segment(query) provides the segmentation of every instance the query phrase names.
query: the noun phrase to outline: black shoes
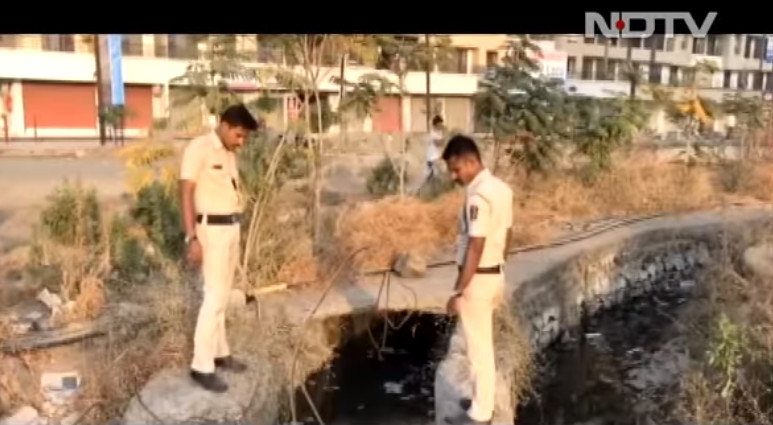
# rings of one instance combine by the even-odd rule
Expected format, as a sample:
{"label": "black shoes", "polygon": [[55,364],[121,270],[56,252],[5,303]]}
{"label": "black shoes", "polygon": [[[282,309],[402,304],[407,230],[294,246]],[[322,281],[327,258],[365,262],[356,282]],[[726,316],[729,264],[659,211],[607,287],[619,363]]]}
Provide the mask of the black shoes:
{"label": "black shoes", "polygon": [[464,398],[459,401],[459,406],[462,410],[462,412],[455,416],[445,418],[445,422],[450,425],[491,425],[492,421],[491,420],[483,421],[477,421],[469,417],[467,412],[470,408],[472,404],[472,400]]}
{"label": "black shoes", "polygon": [[[195,370],[191,370],[190,375],[193,380],[202,387],[207,390],[216,393],[225,393],[228,389],[228,385],[218,376],[214,373],[203,373]],[[240,373],[247,370],[247,365],[244,363],[235,359],[231,356],[215,358],[215,366],[218,368],[236,373]]]}
{"label": "black shoes", "polygon": [[214,373],[202,373],[191,369],[190,374],[191,378],[202,387],[207,390],[216,393],[225,393],[228,389],[228,385],[219,377]]}
{"label": "black shoes", "polygon": [[215,366],[224,370],[227,370],[236,373],[241,373],[247,370],[247,365],[241,361],[237,360],[231,356],[228,357],[215,358]]}

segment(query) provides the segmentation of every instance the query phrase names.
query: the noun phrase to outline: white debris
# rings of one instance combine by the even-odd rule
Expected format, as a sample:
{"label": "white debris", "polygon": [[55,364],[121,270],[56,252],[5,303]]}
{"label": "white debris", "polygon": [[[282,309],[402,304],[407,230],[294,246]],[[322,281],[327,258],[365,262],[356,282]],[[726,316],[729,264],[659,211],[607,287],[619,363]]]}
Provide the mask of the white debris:
{"label": "white debris", "polygon": [[389,382],[385,382],[384,385],[385,392],[388,394],[401,394],[403,391],[403,387],[402,383]]}

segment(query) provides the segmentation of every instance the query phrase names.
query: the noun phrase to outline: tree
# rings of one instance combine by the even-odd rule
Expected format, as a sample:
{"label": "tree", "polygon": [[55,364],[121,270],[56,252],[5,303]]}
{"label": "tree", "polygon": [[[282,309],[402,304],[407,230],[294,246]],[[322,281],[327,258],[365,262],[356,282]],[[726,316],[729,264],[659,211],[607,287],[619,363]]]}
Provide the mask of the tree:
{"label": "tree", "polygon": [[179,107],[192,101],[202,102],[210,116],[215,115],[233,103],[241,102],[242,98],[232,87],[232,83],[240,80],[253,81],[259,84],[259,89],[264,95],[256,100],[247,104],[252,110],[269,112],[277,107],[278,103],[268,97],[270,90],[267,83],[273,76],[264,69],[260,69],[245,65],[252,59],[238,48],[237,35],[230,35],[199,35],[199,40],[206,41],[202,59],[194,61],[187,66],[185,73],[172,79],[170,82],[185,84],[181,87],[184,95],[177,99],[172,107]]}
{"label": "tree", "polygon": [[618,148],[630,143],[634,135],[645,125],[648,112],[641,102],[620,99],[578,98],[571,99],[572,109],[571,113],[572,137],[575,149],[575,153],[588,159],[584,169],[586,178],[593,180],[602,172],[609,170],[612,165],[612,153]]}
{"label": "tree", "polygon": [[764,135],[764,131],[771,119],[771,109],[770,104],[761,97],[757,96],[751,97],[736,93],[731,95],[727,95],[722,104],[722,108],[725,113],[734,115],[736,118],[736,128],[742,144],[742,157],[747,158],[759,155],[760,145]]}
{"label": "tree", "polygon": [[563,114],[565,97],[556,82],[543,80],[534,75],[539,69],[539,64],[535,58],[541,53],[538,47],[525,35],[510,38],[507,44],[507,53],[500,65],[495,67],[489,76],[481,82],[481,90],[475,97],[477,121],[493,134],[495,146],[495,164],[499,163],[500,147],[503,142],[510,144],[510,158],[525,167],[527,173],[545,172],[554,165],[559,149],[559,142],[566,137]]}
{"label": "tree", "polygon": [[655,103],[665,108],[666,113],[670,120],[678,125],[682,130],[685,141],[685,149],[683,153],[687,158],[687,162],[693,162],[702,152],[695,146],[695,142],[703,131],[711,126],[716,115],[720,112],[714,102],[698,94],[698,90],[704,77],[711,79],[717,71],[716,65],[711,62],[702,61],[697,63],[691,68],[687,69],[684,81],[684,86],[673,89],[655,85],[650,86]]}

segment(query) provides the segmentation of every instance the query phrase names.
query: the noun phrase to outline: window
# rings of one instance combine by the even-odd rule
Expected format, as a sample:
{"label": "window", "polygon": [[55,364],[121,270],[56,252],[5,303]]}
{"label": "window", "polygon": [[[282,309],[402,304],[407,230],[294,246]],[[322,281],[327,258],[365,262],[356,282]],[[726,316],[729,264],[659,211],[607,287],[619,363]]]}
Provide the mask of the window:
{"label": "window", "polygon": [[74,52],[75,50],[74,36],[71,34],[44,34],[42,40],[43,50],[49,51],[70,52]]}
{"label": "window", "polygon": [[763,37],[755,37],[754,54],[753,58],[763,58],[764,56],[764,47],[765,41]]}
{"label": "window", "polygon": [[765,91],[769,92],[773,92],[773,72],[769,72],[767,73],[766,74],[766,78],[767,77],[765,85]]}
{"label": "window", "polygon": [[748,73],[744,71],[740,71],[738,74],[738,81],[737,88],[743,90],[747,89],[748,87]]}
{"label": "window", "polygon": [[122,37],[122,54],[128,56],[143,56],[143,38],[141,34],[123,34]]}
{"label": "window", "polygon": [[763,79],[764,73],[761,71],[756,71],[753,73],[753,77],[752,88],[755,90],[762,90],[763,86]]}
{"label": "window", "polygon": [[194,35],[186,34],[168,34],[167,39],[168,57],[178,59],[194,59],[198,58],[198,48],[196,39]]}
{"label": "window", "polygon": [[576,57],[572,56],[568,56],[567,59],[567,73],[570,78],[575,75],[577,71],[576,68]]}
{"label": "window", "polygon": [[456,72],[459,73],[466,74],[468,70],[468,59],[469,55],[468,53],[469,49],[458,48],[457,51],[457,55]]}
{"label": "window", "polygon": [[662,80],[662,65],[658,64],[650,64],[649,71],[649,79],[650,83],[656,84],[660,84]]}
{"label": "window", "polygon": [[670,66],[669,71],[669,84],[672,86],[678,86],[679,84],[679,67],[675,66]]}
{"label": "window", "polygon": [[486,67],[492,67],[497,65],[499,60],[498,57],[498,52],[496,51],[487,51],[486,54]]}
{"label": "window", "polygon": [[744,58],[748,58],[752,57],[752,53],[754,41],[754,38],[751,36],[747,36],[745,45],[744,54]]}
{"label": "window", "polygon": [[8,48],[12,48],[16,47],[16,35],[12,34],[0,34],[0,47]]}
{"label": "window", "polygon": [[695,54],[702,54],[700,55],[706,54],[707,48],[707,43],[706,39],[700,38],[697,38],[693,39],[693,44],[692,53]]}
{"label": "window", "polygon": [[732,71],[726,70],[723,74],[723,88],[731,88],[731,85]]}
{"label": "window", "polygon": [[734,37],[734,52],[736,56],[740,56],[742,52],[742,47],[744,42],[743,38],[744,38],[742,34],[736,34]]}
{"label": "window", "polygon": [[670,37],[666,39],[665,48],[665,50],[671,52],[675,50],[675,41],[674,37]]}
{"label": "window", "polygon": [[595,38],[593,37],[585,37],[584,39],[584,43],[587,44],[595,44]]}
{"label": "window", "polygon": [[639,48],[642,48],[643,42],[643,40],[639,38],[630,38],[632,39],[628,39],[628,46],[625,47]]}
{"label": "window", "polygon": [[664,35],[660,34],[656,34],[644,40],[644,47],[648,49],[652,49],[653,47],[657,50],[664,51],[665,49],[665,39]]}
{"label": "window", "polygon": [[715,35],[709,35],[706,40],[707,40],[707,46],[706,50],[707,50],[706,54],[714,56],[722,56],[722,39]]}
{"label": "window", "polygon": [[154,34],[154,56],[160,58],[165,58],[169,56],[169,51],[167,41],[168,43],[168,36],[164,34]]}
{"label": "window", "polygon": [[596,64],[595,69],[595,80],[605,80],[606,78],[606,70],[604,66],[605,62],[603,58],[596,58],[595,60]]}
{"label": "window", "polygon": [[594,58],[587,57],[583,59],[582,64],[581,79],[586,80],[593,80],[593,68]]}

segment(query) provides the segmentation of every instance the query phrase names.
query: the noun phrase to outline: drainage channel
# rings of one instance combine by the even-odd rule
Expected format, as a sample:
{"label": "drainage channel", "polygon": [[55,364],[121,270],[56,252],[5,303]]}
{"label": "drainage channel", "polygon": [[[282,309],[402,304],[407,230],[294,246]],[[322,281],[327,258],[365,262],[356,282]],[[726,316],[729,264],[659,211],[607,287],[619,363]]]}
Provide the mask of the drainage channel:
{"label": "drainage channel", "polygon": [[[451,321],[443,315],[402,311],[388,314],[388,331],[384,340],[385,317],[381,316],[370,319],[370,334],[366,329],[355,333],[354,320],[369,320],[361,317],[327,319],[338,321],[343,335],[332,362],[306,379],[306,386],[325,425],[388,424],[426,425],[434,422],[434,406],[433,393],[436,365],[444,353],[447,345],[446,338],[451,329]],[[298,409],[298,420],[305,424],[318,424],[302,392],[297,391]]]}
{"label": "drainage channel", "polygon": [[[538,370],[533,381],[533,393],[517,407],[516,425],[584,425],[657,423],[668,423],[670,393],[687,364],[686,341],[682,330],[674,322],[686,306],[693,286],[691,281],[679,277],[653,284],[651,291],[621,304],[603,309],[585,318],[581,329],[573,330],[538,355]],[[307,378],[306,386],[325,425],[392,424],[423,425],[435,424],[433,391],[437,364],[447,350],[447,339],[453,322],[443,315],[395,312],[388,315],[391,324],[405,323],[397,329],[390,328],[384,341],[384,317],[372,317],[370,331],[354,332],[354,321],[364,317],[335,318],[343,336],[331,363]],[[318,423],[301,390],[296,392],[299,422],[310,425]]]}
{"label": "drainage channel", "polygon": [[676,322],[686,307],[693,287],[692,281],[673,280],[655,285],[658,289],[615,306],[609,307],[585,319],[582,329],[576,331],[577,339],[566,336],[538,355],[538,371],[532,383],[535,394],[521,404],[517,410],[516,425],[531,425],[621,425],[650,423],[665,424],[672,423],[672,402],[676,399],[674,391],[687,367],[687,342],[683,327]]}

